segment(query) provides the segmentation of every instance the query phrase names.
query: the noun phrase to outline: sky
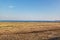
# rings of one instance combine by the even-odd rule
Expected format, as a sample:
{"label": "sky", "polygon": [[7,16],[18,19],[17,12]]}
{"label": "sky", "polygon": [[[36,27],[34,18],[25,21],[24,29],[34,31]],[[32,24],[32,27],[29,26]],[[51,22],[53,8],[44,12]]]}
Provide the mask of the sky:
{"label": "sky", "polygon": [[60,20],[60,0],[0,0],[0,20]]}

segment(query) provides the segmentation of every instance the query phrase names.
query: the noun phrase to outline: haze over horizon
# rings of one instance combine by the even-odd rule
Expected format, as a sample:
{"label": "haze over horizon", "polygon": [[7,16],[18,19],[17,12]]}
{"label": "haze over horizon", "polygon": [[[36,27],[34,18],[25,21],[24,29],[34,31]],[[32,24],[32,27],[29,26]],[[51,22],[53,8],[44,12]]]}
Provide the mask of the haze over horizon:
{"label": "haze over horizon", "polygon": [[0,0],[0,20],[60,20],[60,0]]}

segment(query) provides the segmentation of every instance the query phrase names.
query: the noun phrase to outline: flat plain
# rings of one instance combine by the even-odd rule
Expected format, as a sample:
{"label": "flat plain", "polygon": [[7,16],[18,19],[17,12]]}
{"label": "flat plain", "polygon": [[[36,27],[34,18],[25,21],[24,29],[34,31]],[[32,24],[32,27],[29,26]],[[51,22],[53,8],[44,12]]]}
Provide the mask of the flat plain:
{"label": "flat plain", "polygon": [[0,22],[0,40],[53,40],[50,38],[53,38],[56,39],[54,38],[59,39],[60,37],[60,22]]}

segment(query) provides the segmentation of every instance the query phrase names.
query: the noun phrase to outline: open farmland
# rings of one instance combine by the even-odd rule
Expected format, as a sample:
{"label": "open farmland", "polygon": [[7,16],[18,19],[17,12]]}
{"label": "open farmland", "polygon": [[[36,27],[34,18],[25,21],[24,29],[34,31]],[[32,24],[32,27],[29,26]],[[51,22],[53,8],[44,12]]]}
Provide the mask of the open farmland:
{"label": "open farmland", "polygon": [[49,38],[54,38],[58,37],[59,39],[60,35],[60,22],[0,22],[0,40],[52,40]]}

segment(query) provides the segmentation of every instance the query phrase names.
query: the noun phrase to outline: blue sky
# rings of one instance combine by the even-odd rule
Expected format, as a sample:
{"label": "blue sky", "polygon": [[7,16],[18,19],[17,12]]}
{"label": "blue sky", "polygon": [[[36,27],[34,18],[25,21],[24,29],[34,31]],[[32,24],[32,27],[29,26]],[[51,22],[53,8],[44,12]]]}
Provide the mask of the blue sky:
{"label": "blue sky", "polygon": [[60,0],[0,0],[0,20],[60,20]]}

